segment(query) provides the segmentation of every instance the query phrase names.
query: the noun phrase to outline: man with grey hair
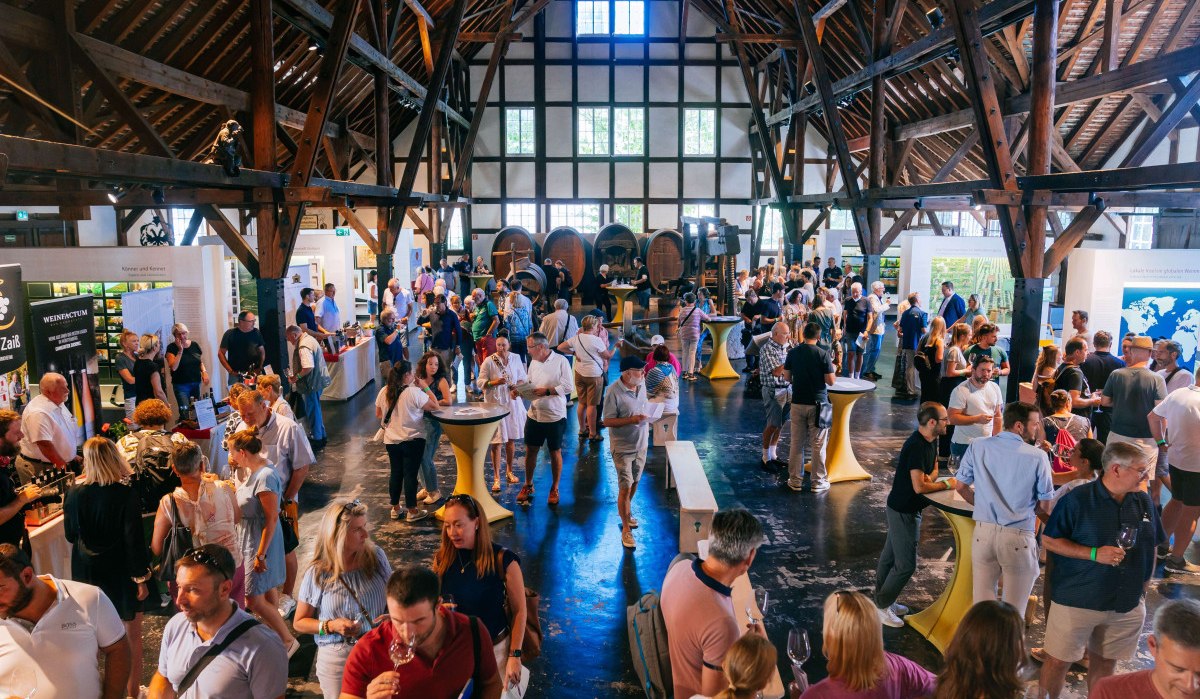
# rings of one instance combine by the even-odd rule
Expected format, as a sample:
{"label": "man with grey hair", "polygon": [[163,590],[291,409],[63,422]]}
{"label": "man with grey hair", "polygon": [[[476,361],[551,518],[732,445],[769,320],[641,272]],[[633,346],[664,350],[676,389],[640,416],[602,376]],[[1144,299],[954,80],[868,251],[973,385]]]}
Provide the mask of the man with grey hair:
{"label": "man with grey hair", "polygon": [[[1147,366],[1155,347],[1151,337],[1139,335],[1131,338],[1129,352],[1130,361],[1126,367],[1114,371],[1108,378],[1103,388],[1100,405],[1112,408],[1111,428],[1106,443],[1121,442],[1131,442],[1139,445],[1149,454],[1157,453],[1157,444],[1152,435],[1147,416],[1167,395],[1166,383],[1163,377],[1151,370]],[[1162,486],[1162,478],[1152,471],[1150,475],[1150,492],[1153,499],[1158,502]]]}
{"label": "man with grey hair", "polygon": [[850,296],[844,300],[842,318],[843,334],[843,376],[859,379],[862,367],[864,351],[868,341],[868,331],[876,323],[868,300],[862,296],[862,283],[854,282],[851,286]]}
{"label": "man with grey hair", "polygon": [[1152,668],[1105,678],[1091,687],[1090,699],[1127,699],[1131,697],[1173,699],[1195,697],[1200,690],[1200,601],[1192,599],[1176,599],[1167,602],[1158,609],[1154,619],[1154,633],[1147,638],[1148,649],[1155,663]]}
{"label": "man with grey hair", "polygon": [[39,383],[39,395],[33,398],[22,413],[21,430],[24,435],[20,444],[20,454],[14,463],[22,483],[28,483],[35,475],[52,468],[62,471],[77,460],[76,452],[78,448],[77,427],[74,416],[64,405],[70,394],[66,378],[58,373],[51,372],[44,374]]}
{"label": "man with grey hair", "polygon": [[1177,341],[1163,338],[1155,342],[1154,354],[1154,369],[1164,380],[1168,395],[1179,389],[1195,384],[1195,377],[1192,372],[1180,365],[1179,361],[1183,353],[1182,345]]}
{"label": "man with grey hair", "polygon": [[[728,686],[722,667],[726,652],[744,631],[738,627],[731,596],[734,581],[749,570],[765,537],[763,528],[756,518],[745,509],[720,510],[713,518],[709,538],[708,556],[704,559],[679,560],[668,570],[662,586],[661,607],[667,631],[673,683],[675,697],[715,696]],[[765,635],[763,624],[748,624],[748,632]]]}
{"label": "man with grey hair", "polygon": [[760,365],[761,395],[764,407],[765,423],[762,435],[762,468],[769,471],[774,470],[773,462],[777,461],[777,448],[784,421],[789,417],[790,410],[785,414],[785,404],[790,405],[790,391],[786,390],[789,384],[788,379],[784,376],[787,354],[791,344],[791,334],[787,323],[778,322],[772,327],[770,336],[760,347]]}
{"label": "man with grey hair", "polygon": [[556,299],[553,303],[554,311],[548,314],[543,318],[538,331],[546,337],[552,348],[573,337],[578,329],[577,322],[574,317],[569,315],[567,301],[563,299]]}
{"label": "man with grey hair", "polygon": [[293,389],[299,392],[303,398],[305,410],[304,418],[308,425],[309,436],[314,448],[323,448],[327,439],[320,403],[320,395],[329,382],[329,377],[323,350],[316,340],[295,325],[290,325],[284,331],[291,350],[291,357],[288,377]]}
{"label": "man with grey hair", "polygon": [[1041,668],[1040,688],[1054,699],[1061,693],[1068,668],[1088,654],[1088,687],[1113,673],[1118,660],[1131,657],[1136,650],[1145,616],[1145,591],[1156,564],[1155,544],[1165,539],[1155,507],[1142,487],[1154,469],[1154,457],[1130,442],[1109,443],[1102,456],[1103,476],[1071,491],[1056,503],[1043,534],[1043,543],[1053,560],[1051,604],[1046,625],[1045,652],[1047,656]]}
{"label": "man with grey hair", "polygon": [[871,292],[867,297],[870,312],[873,319],[872,325],[868,328],[867,342],[860,377],[875,381],[883,377],[875,371],[878,358],[881,352],[883,342],[886,331],[885,313],[890,304],[884,299],[885,284],[881,281],[876,281],[871,284]]}
{"label": "man with grey hair", "polygon": [[[527,341],[531,361],[528,368],[528,385],[532,386],[534,393],[527,414],[525,429],[526,457],[525,482],[517,497],[518,504],[529,505],[533,494],[533,477],[539,452],[544,444],[549,451],[552,471],[552,484],[546,503],[557,506],[559,499],[558,487],[562,469],[562,442],[566,426],[566,402],[574,384],[571,368],[565,357],[552,351],[546,335],[534,332]],[[518,392],[514,389],[512,396],[517,399]]]}

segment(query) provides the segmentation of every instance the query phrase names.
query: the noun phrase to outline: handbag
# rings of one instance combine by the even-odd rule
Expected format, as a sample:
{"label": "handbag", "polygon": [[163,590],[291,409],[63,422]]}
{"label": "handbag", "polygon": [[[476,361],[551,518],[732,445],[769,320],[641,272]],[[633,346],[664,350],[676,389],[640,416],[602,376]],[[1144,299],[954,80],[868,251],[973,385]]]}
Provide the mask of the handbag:
{"label": "handbag", "polygon": [[381,423],[380,427],[370,440],[373,442],[382,443],[384,439],[384,433],[386,428],[389,423],[394,410],[398,402],[399,398],[398,396],[397,400],[390,405]]}
{"label": "handbag", "polygon": [[[522,663],[527,664],[540,656],[543,637],[538,608],[540,600],[539,593],[526,586],[525,591],[526,619],[525,630],[522,646]],[[503,549],[497,553],[497,572],[505,582],[505,604],[509,619],[511,629],[512,610],[508,608],[508,599],[506,579],[503,566]]]}
{"label": "handbag", "polygon": [[282,533],[283,548],[286,553],[292,551],[299,546],[296,522],[285,509],[281,505],[280,514],[280,522]]}
{"label": "handbag", "polygon": [[173,495],[168,495],[171,501],[173,516],[172,524],[167,533],[158,565],[154,572],[157,580],[164,582],[174,582],[177,562],[194,548],[193,535],[191,529],[183,524],[181,518],[178,507]]}

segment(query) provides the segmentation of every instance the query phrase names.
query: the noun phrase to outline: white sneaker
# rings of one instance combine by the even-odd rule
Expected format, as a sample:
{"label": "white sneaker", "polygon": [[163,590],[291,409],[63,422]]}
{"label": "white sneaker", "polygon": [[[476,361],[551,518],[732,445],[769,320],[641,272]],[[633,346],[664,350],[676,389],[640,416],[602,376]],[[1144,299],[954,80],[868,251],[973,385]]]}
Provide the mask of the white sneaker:
{"label": "white sneaker", "polygon": [[898,602],[891,604],[889,609],[898,616],[902,617],[910,613],[909,607]]}
{"label": "white sneaker", "polygon": [[904,626],[904,622],[891,608],[883,609],[877,609],[877,614],[882,624],[894,628],[900,628]]}
{"label": "white sneaker", "polygon": [[426,499],[428,495],[428,491],[424,488],[422,488],[417,491],[416,498],[418,501],[422,501]]}
{"label": "white sneaker", "polygon": [[278,609],[280,614],[284,619],[288,619],[295,612],[297,605],[296,601],[289,595],[283,594],[280,598],[278,605]]}
{"label": "white sneaker", "polygon": [[418,498],[421,503],[427,505],[433,505],[441,499],[440,491],[435,490],[430,492],[429,492],[422,498]]}
{"label": "white sneaker", "polygon": [[791,490],[799,492],[804,489],[803,483],[789,479],[787,482],[787,485]]}
{"label": "white sneaker", "polygon": [[812,492],[821,492],[826,491],[830,489],[830,483],[827,481],[813,481],[811,488]]}

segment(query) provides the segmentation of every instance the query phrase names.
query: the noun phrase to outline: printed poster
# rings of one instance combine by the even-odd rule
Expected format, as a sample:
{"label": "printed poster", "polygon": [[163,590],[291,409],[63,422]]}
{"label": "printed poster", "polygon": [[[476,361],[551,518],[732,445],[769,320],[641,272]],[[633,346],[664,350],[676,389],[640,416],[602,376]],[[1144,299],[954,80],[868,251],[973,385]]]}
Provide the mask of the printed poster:
{"label": "printed poster", "polygon": [[57,372],[66,378],[70,394],[66,404],[75,416],[80,437],[89,438],[99,433],[102,422],[97,352],[94,329],[93,297],[89,295],[78,295],[30,303],[31,320],[30,325],[34,349],[36,375],[40,377],[49,372]]}
{"label": "printed poster", "polygon": [[17,264],[0,265],[0,409],[19,410],[28,400],[29,378],[25,342],[24,295],[21,279],[21,266]]}

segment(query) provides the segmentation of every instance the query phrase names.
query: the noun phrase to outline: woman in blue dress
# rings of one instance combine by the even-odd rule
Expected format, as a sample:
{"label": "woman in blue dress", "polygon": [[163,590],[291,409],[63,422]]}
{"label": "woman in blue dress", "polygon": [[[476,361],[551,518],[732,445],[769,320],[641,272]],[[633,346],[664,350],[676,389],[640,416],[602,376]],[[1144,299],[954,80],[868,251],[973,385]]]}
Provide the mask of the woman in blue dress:
{"label": "woman in blue dress", "polygon": [[245,585],[247,608],[279,635],[290,657],[299,647],[299,642],[293,638],[277,608],[277,588],[285,582],[283,535],[279,515],[283,489],[281,480],[263,455],[257,427],[250,427],[234,435],[229,441],[229,458],[231,466],[235,467],[236,493],[241,520],[237,528],[247,576]]}

